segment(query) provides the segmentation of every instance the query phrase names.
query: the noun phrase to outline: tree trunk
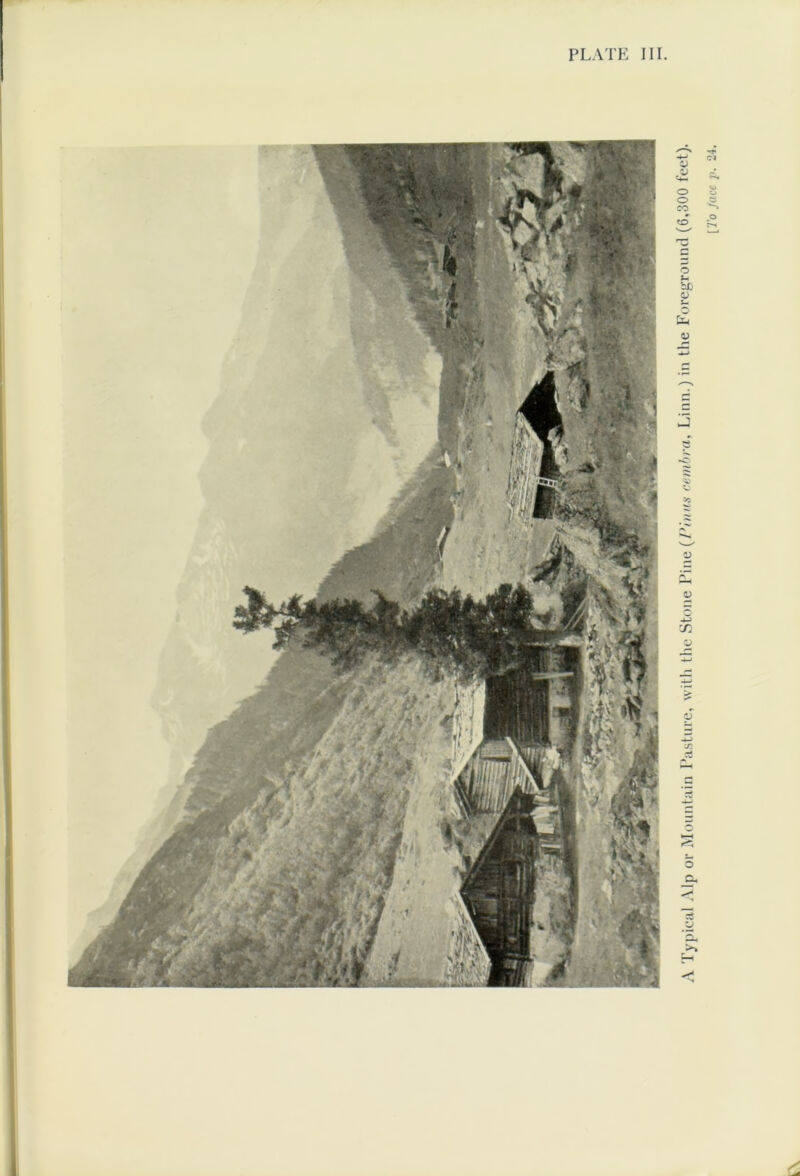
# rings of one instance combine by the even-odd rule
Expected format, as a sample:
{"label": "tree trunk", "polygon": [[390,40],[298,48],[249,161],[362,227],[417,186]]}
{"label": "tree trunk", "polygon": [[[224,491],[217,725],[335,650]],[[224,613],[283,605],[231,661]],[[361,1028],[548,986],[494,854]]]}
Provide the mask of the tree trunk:
{"label": "tree trunk", "polygon": [[583,642],[583,634],[578,631],[537,629],[514,630],[510,635],[519,645],[531,648],[560,646],[571,647],[580,647]]}

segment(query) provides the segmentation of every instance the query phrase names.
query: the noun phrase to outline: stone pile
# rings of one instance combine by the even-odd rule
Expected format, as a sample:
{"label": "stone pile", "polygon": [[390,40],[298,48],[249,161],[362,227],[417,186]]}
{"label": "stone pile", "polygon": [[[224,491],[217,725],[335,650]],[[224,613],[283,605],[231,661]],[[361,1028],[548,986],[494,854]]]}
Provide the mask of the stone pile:
{"label": "stone pile", "polygon": [[[516,144],[508,148],[508,163],[499,178],[501,197],[499,221],[511,249],[514,267],[524,277],[527,287],[526,300],[533,310],[545,338],[550,341],[564,305],[573,233],[581,221],[580,195],[585,176],[584,147],[574,144],[558,143],[554,144]],[[582,348],[582,332],[581,339],[572,337],[564,346],[575,353]]]}

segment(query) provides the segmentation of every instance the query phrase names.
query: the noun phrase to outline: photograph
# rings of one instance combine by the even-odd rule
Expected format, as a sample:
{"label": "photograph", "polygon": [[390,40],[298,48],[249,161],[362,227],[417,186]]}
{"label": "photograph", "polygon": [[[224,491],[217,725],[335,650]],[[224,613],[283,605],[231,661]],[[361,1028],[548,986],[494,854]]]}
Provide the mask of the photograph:
{"label": "photograph", "polygon": [[652,140],[531,141],[237,146],[74,146],[61,148],[61,300],[67,784],[69,986],[91,988],[658,988],[660,981],[655,146]]}

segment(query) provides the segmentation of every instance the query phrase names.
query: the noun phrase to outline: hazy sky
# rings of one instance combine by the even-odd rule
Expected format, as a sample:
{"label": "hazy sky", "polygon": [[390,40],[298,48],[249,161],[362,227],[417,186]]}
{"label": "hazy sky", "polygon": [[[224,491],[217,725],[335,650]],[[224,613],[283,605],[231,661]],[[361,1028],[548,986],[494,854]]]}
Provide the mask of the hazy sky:
{"label": "hazy sky", "polygon": [[81,927],[87,912],[102,903],[166,779],[168,750],[150,702],[160,650],[175,612],[175,593],[202,505],[196,472],[208,449],[199,422],[219,390],[221,363],[234,335],[257,250],[259,217],[256,148],[66,150],[63,154],[63,287],[68,732],[70,755],[70,854],[73,865],[69,898],[71,942]]}

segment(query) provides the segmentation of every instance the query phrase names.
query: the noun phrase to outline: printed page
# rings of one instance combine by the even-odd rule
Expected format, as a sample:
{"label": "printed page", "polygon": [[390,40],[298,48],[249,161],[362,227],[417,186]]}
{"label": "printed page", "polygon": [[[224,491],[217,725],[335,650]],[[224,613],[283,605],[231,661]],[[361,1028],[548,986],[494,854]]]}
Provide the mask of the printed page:
{"label": "printed page", "polygon": [[24,1176],[281,1176],[353,1173],[782,1174],[800,1159],[800,1058],[796,755],[789,736],[795,678],[797,277],[797,11],[784,5],[456,4],[90,2],[6,7],[3,125],[10,759],[13,818],[18,1171]]}

